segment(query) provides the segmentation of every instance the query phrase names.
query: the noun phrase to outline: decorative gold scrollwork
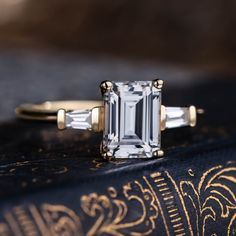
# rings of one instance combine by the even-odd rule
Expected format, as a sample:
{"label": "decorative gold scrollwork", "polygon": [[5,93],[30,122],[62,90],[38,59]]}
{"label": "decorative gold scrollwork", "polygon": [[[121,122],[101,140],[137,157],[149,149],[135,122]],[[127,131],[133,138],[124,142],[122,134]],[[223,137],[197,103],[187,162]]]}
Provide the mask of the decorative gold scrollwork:
{"label": "decorative gold scrollwork", "polygon": [[110,186],[105,193],[93,192],[82,195],[77,201],[78,205],[73,210],[61,203],[54,204],[44,203],[39,204],[32,203],[15,206],[9,211],[5,212],[3,221],[0,224],[0,235],[24,235],[28,236],[35,235],[70,236],[91,236],[100,235],[123,236],[127,235],[134,236],[157,235],[159,228],[157,230],[157,224],[164,231],[160,231],[160,235],[192,235],[196,236],[209,235],[216,235],[218,232],[210,232],[211,229],[219,228],[219,224],[226,225],[225,234],[230,235],[236,234],[236,168],[230,163],[226,166],[216,166],[206,171],[197,179],[198,176],[193,169],[189,169],[189,179],[176,181],[168,171],[158,172],[154,172],[147,176],[140,177],[139,181],[135,180],[127,183],[120,187],[116,187]]}
{"label": "decorative gold scrollwork", "polygon": [[[149,235],[155,228],[155,221],[158,216],[158,209],[155,203],[155,199],[153,195],[149,189],[145,188],[138,181],[134,181],[136,182],[129,183],[123,186],[123,194],[125,198],[124,200],[117,197],[118,193],[112,186],[108,190],[108,195],[99,195],[96,193],[92,193],[81,197],[81,206],[84,212],[95,219],[94,223],[87,234],[89,236],[95,235],[106,234],[117,236],[128,235],[123,232],[129,232],[129,235]],[[137,208],[138,213],[136,218],[131,220],[127,217],[129,210],[128,204],[133,204],[134,207],[132,209],[133,213]]]}
{"label": "decorative gold scrollwork", "polygon": [[[189,199],[194,209],[196,218],[196,224],[192,223],[192,225],[196,227],[197,235],[206,235],[207,227],[210,222],[220,222],[220,219],[228,219],[229,222],[227,232],[231,236],[232,226],[235,222],[236,216],[236,177],[235,179],[236,171],[236,167],[228,167],[224,168],[220,165],[212,168],[205,172],[202,176],[197,186],[191,181],[180,181],[180,188],[181,192],[184,197]],[[193,216],[192,221],[193,223]]]}
{"label": "decorative gold scrollwork", "polygon": [[79,236],[82,232],[82,230],[79,217],[75,213],[75,212],[68,208],[62,205],[43,204],[42,207],[42,214],[48,226],[51,235],[60,236]]}

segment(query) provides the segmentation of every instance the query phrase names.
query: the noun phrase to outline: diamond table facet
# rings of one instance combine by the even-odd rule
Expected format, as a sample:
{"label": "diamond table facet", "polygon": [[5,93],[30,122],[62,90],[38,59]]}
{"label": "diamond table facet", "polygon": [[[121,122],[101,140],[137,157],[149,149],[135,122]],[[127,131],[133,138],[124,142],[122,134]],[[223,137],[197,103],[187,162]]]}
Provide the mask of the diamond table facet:
{"label": "diamond table facet", "polygon": [[113,88],[104,94],[105,108],[105,128],[103,140],[103,149],[110,153],[113,157],[122,158],[132,158],[136,157],[139,158],[152,157],[154,152],[160,149],[160,118],[161,96],[161,91],[153,86],[152,81],[137,81],[133,82],[113,82]]}

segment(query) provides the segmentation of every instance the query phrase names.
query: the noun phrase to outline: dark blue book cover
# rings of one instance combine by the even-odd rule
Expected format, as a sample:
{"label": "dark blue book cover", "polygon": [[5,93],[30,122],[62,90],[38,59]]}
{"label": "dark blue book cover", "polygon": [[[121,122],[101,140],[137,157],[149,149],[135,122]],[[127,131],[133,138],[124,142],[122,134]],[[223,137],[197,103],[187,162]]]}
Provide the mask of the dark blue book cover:
{"label": "dark blue book cover", "polygon": [[163,98],[166,104],[178,105],[188,101],[206,110],[205,114],[199,118],[197,128],[186,128],[164,131],[162,137],[163,147],[166,151],[165,157],[158,159],[136,160],[138,159],[104,161],[99,157],[99,149],[101,134],[71,130],[61,132],[57,130],[56,125],[46,123],[12,120],[0,123],[0,235],[18,235],[22,236],[45,235],[110,235],[114,236],[129,235],[135,236],[140,235],[234,235],[236,230],[236,117],[235,80],[233,79],[206,82],[183,90],[175,89],[167,91]]}

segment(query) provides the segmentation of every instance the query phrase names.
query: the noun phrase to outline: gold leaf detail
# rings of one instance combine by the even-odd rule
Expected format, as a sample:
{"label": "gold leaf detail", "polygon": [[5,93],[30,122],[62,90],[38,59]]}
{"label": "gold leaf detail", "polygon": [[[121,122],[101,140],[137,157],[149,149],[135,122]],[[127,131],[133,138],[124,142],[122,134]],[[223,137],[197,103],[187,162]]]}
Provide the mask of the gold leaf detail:
{"label": "gold leaf detail", "polygon": [[79,236],[82,232],[80,221],[79,217],[78,217],[74,211],[62,205],[43,204],[42,207],[42,213],[50,231],[52,235],[59,236],[69,235],[72,236]]}
{"label": "gold leaf detail", "polygon": [[[235,217],[236,203],[236,177],[235,179],[236,171],[236,167],[230,167],[224,168],[220,165],[212,168],[205,172],[202,176],[199,182],[198,186],[195,186],[192,181],[181,181],[180,186],[181,192],[183,196],[188,198],[192,205],[195,210],[196,216],[196,223],[197,235],[205,235],[207,226],[207,222],[210,220],[214,222],[219,220],[220,218],[225,219],[229,219],[228,233],[234,220],[231,220]],[[220,212],[217,210],[220,209]]]}
{"label": "gold leaf detail", "polygon": [[[138,181],[134,181],[123,186],[123,197],[117,199],[118,193],[115,188],[111,187],[108,190],[109,195],[99,195],[96,193],[92,193],[88,195],[83,195],[81,198],[81,206],[84,212],[89,216],[94,218],[94,223],[92,227],[87,233],[88,236],[106,234],[117,236],[127,235],[127,229],[129,234],[134,236],[149,235],[152,233],[155,228],[155,221],[158,216],[158,209],[155,203],[155,199],[152,193],[148,188],[144,188]],[[139,213],[137,218],[130,220],[126,220],[129,210],[135,210]],[[129,205],[134,205],[136,209],[129,209]],[[125,198],[124,200],[121,198]]]}

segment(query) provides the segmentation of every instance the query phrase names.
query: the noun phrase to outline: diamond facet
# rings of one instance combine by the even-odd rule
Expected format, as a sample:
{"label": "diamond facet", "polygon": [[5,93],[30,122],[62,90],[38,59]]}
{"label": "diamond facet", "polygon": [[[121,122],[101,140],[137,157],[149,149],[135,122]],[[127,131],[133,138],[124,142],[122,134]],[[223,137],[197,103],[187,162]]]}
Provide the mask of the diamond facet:
{"label": "diamond facet", "polygon": [[154,152],[160,149],[160,118],[161,96],[160,89],[154,87],[151,81],[137,81],[133,82],[113,82],[113,88],[104,94],[105,108],[105,127],[103,141],[103,147],[107,152],[112,153],[113,157],[124,158],[136,157],[139,158],[152,157]]}
{"label": "diamond facet", "polygon": [[172,128],[185,126],[189,125],[189,120],[190,122],[189,115],[189,108],[187,107],[166,107],[166,128]]}
{"label": "diamond facet", "polygon": [[75,111],[66,113],[66,126],[67,128],[80,129],[85,130],[90,129],[92,128],[92,124],[91,115],[92,114],[91,110],[77,110],[79,111]]}

